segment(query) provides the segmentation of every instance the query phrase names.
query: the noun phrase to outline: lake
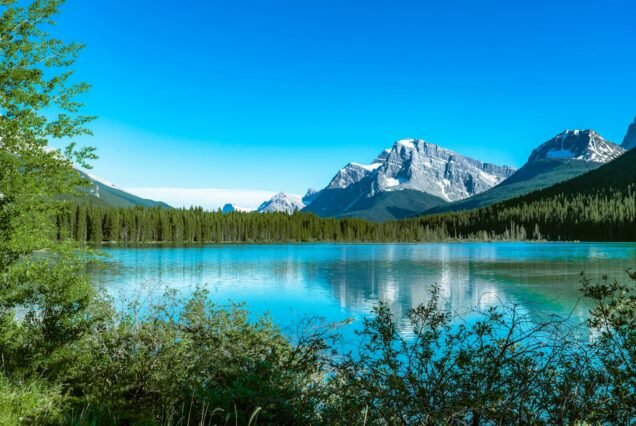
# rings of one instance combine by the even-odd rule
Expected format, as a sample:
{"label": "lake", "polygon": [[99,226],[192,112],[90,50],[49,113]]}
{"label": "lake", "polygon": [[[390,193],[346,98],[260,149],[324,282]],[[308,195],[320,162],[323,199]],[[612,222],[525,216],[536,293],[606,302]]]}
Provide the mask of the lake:
{"label": "lake", "polygon": [[105,266],[91,271],[95,283],[105,288],[117,299],[156,297],[169,287],[186,295],[198,286],[209,289],[211,298],[222,305],[230,301],[245,302],[251,311],[257,314],[269,312],[276,323],[285,328],[308,316],[321,316],[330,321],[352,320],[357,325],[380,299],[389,303],[398,319],[403,320],[408,309],[428,300],[431,286],[439,284],[445,308],[460,313],[484,309],[495,304],[514,303],[530,315],[543,316],[553,314],[571,315],[573,319],[582,321],[586,318],[587,308],[580,300],[580,274],[582,270],[593,280],[605,274],[611,279],[627,279],[623,269],[636,266],[636,243],[441,243],[437,244],[293,244],[271,245],[211,245],[184,247],[105,248],[108,258]]}

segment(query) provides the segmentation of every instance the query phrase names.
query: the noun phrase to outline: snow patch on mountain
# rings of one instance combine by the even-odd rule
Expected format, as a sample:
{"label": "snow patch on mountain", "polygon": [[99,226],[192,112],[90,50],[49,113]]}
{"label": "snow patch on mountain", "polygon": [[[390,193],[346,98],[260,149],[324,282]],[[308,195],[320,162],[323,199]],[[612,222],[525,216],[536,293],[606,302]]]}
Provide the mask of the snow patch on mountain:
{"label": "snow patch on mountain", "polygon": [[547,159],[574,160],[578,160],[599,163],[606,163],[616,158],[624,153],[625,149],[613,143],[606,140],[593,130],[566,130],[538,147],[531,154],[528,161],[529,163]]}
{"label": "snow patch on mountain", "polygon": [[413,139],[403,139],[405,140],[401,140],[396,143],[398,145],[403,146],[409,149],[415,149],[415,144]]}
{"label": "snow patch on mountain", "polygon": [[399,186],[401,182],[397,179],[388,177],[385,177],[385,186],[388,188]]}
{"label": "snow patch on mountain", "polygon": [[117,186],[111,182],[105,179],[90,173],[84,172],[88,177],[94,181],[98,182],[109,187],[120,190],[124,191],[123,189]]}
{"label": "snow patch on mountain", "polygon": [[370,172],[375,170],[381,166],[382,164],[382,162],[375,162],[369,165],[365,165],[357,163],[350,163],[352,166],[357,167],[363,168],[368,171]]}

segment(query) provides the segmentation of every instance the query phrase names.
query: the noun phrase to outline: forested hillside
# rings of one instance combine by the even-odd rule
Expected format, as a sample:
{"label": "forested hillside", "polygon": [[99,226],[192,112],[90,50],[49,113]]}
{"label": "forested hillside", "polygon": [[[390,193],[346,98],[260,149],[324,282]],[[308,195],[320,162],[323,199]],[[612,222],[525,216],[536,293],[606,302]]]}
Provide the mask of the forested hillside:
{"label": "forested hillside", "polygon": [[449,213],[382,223],[375,223],[353,218],[338,219],[320,218],[308,213],[235,213],[207,212],[200,208],[186,209],[141,208],[112,208],[86,203],[71,206],[57,217],[59,237],[70,236],[80,241],[100,242],[111,241],[130,243],[157,242],[294,242],[309,241],[384,242],[433,241],[453,239],[506,240],[540,239],[559,240],[636,241],[636,167],[636,151],[630,151],[617,159],[593,171],[561,184],[495,205],[465,212]]}
{"label": "forested hillside", "polygon": [[428,214],[470,210],[502,202],[553,186],[559,183],[572,179],[597,168],[617,158],[625,152],[623,148],[605,139],[594,130],[566,130],[547,141],[532,151],[526,164],[518,170],[511,176],[495,187],[471,197],[443,206],[436,207],[421,213]]}
{"label": "forested hillside", "polygon": [[132,207],[136,206],[149,207],[160,207],[169,208],[170,206],[163,202],[146,199],[136,196],[98,178],[87,174],[83,172],[78,171],[82,179],[86,180],[88,185],[80,187],[80,195],[73,197],[76,202],[89,202],[98,205],[109,207]]}
{"label": "forested hillside", "polygon": [[527,195],[487,207],[466,212],[427,216],[416,219],[421,225],[433,228],[443,226],[450,230],[451,235],[499,235],[506,232],[511,223],[521,227],[529,237],[561,240],[636,241],[636,169],[633,165],[636,161],[636,150],[631,150],[613,161],[595,170],[570,180]]}
{"label": "forested hillside", "polygon": [[547,188],[551,186],[576,177],[600,167],[598,163],[573,160],[545,160],[531,165],[525,165],[512,176],[499,185],[486,191],[469,198],[464,199],[457,202],[435,207],[422,213],[429,214],[443,213],[454,211],[464,211],[484,207],[509,200],[513,198],[522,196],[535,191]]}

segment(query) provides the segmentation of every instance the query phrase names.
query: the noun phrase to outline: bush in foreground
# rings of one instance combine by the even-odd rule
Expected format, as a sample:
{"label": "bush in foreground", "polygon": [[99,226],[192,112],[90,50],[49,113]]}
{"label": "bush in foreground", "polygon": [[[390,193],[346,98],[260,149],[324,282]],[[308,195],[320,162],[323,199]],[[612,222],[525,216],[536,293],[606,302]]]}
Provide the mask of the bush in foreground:
{"label": "bush in foreground", "polygon": [[247,425],[251,419],[260,423],[293,424],[308,424],[316,422],[317,408],[324,397],[326,340],[321,336],[315,335],[294,346],[267,317],[252,321],[241,306],[220,307],[211,303],[205,291],[199,291],[185,303],[172,294],[161,303],[144,310],[133,307],[123,315],[113,314],[109,321],[99,321],[94,332],[76,344],[76,351],[82,354],[77,365],[69,366],[68,373],[77,410],[90,411],[100,422],[118,424],[217,424],[227,422]]}
{"label": "bush in foreground", "polygon": [[310,327],[303,337],[293,343],[266,317],[253,321],[241,306],[220,307],[210,303],[206,291],[199,291],[185,303],[173,294],[151,308],[134,305],[123,314],[112,311],[96,318],[91,331],[66,348],[75,355],[73,363],[58,364],[58,369],[32,401],[47,401],[53,409],[40,421],[41,408],[34,402],[32,415],[22,412],[23,423],[128,424],[153,425],[252,424],[571,424],[580,423],[627,424],[636,420],[634,372],[636,305],[632,286],[604,281],[594,284],[583,278],[583,294],[594,302],[588,327],[574,326],[566,319],[550,318],[542,323],[522,315],[516,306],[500,306],[462,318],[454,317],[439,308],[439,294],[434,290],[428,303],[409,311],[410,332],[400,331],[388,307],[381,302],[359,331],[360,347],[355,353],[336,355],[333,349],[334,330],[330,327]]}

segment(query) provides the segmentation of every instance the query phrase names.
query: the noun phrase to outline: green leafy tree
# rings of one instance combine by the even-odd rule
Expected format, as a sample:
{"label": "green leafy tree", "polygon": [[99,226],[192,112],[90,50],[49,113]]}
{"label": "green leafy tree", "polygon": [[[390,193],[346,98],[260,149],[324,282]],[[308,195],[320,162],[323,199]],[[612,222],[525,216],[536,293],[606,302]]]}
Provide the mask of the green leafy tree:
{"label": "green leafy tree", "polygon": [[[61,196],[72,192],[83,182],[73,167],[73,161],[85,166],[95,155],[92,147],[79,148],[73,139],[91,133],[86,126],[93,118],[80,113],[82,103],[77,99],[90,88],[86,83],[74,81],[71,68],[82,46],[75,43],[65,43],[50,34],[56,24],[52,19],[63,2],[59,0],[35,0],[31,1],[1,0],[0,5],[0,314],[1,318],[0,349],[5,374],[44,377],[52,377],[58,374],[60,366],[74,355],[68,345],[80,338],[89,328],[91,322],[88,308],[94,301],[93,289],[83,274],[83,256],[74,245],[58,239],[54,219],[62,207]],[[48,143],[56,139],[66,148],[59,150],[50,148]]]}

